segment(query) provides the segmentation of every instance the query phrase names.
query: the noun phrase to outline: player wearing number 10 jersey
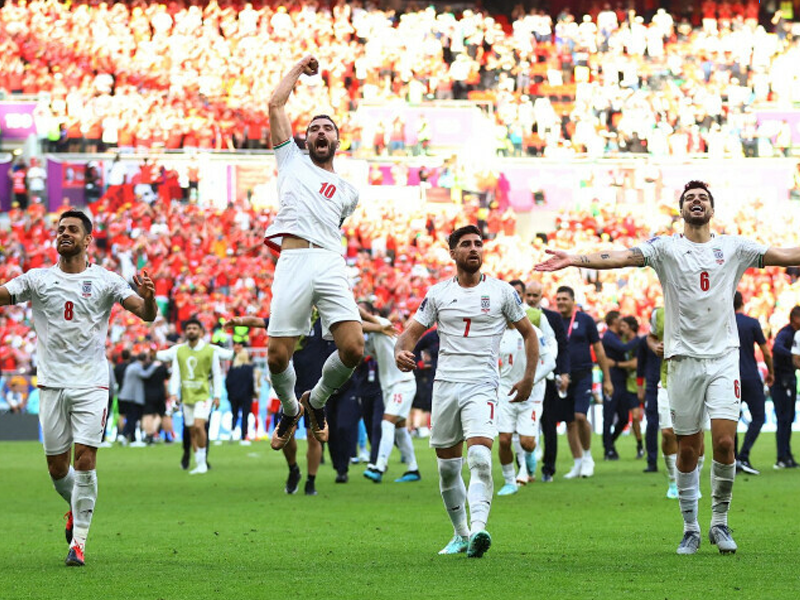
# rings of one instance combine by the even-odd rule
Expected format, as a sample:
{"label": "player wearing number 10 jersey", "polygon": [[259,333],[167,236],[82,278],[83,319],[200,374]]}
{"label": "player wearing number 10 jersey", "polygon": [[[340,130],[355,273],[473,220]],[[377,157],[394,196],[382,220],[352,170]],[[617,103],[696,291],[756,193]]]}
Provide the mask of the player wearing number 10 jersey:
{"label": "player wearing number 10 jersey", "polygon": [[637,247],[622,251],[603,251],[587,255],[573,255],[560,251],[546,251],[555,256],[536,266],[537,270],[552,271],[571,266],[605,269],[633,266],[651,266],[656,270],[664,290],[665,306],[664,335],[664,357],[668,362],[668,383],[670,410],[678,443],[677,478],[679,501],[684,521],[684,536],[677,550],[679,554],[694,554],[700,546],[700,529],[696,519],[699,490],[698,460],[702,447],[705,412],[711,420],[713,463],[711,471],[712,515],[709,538],[721,553],[734,553],[737,547],[728,530],[727,519],[735,474],[734,440],[740,405],[739,340],[732,300],[740,278],[749,267],[800,265],[800,247],[774,248],[735,236],[715,236],[709,228],[714,211],[714,199],[706,184],[699,181],[689,181],[678,199],[685,230],[681,235],[656,237]]}
{"label": "player wearing number 10 jersey", "polygon": [[[442,497],[456,534],[440,554],[452,554],[466,551],[469,557],[481,557],[491,545],[491,538],[485,530],[493,493],[491,450],[496,433],[499,375],[497,366],[500,342],[509,321],[519,331],[525,341],[526,367],[521,379],[508,391],[512,402],[523,402],[530,396],[539,355],[537,337],[516,292],[509,284],[481,274],[483,243],[479,228],[471,225],[455,230],[449,238],[450,253],[456,264],[457,275],[430,288],[418,311],[396,343],[394,356],[401,371],[412,371],[416,365],[413,350],[422,333],[437,323],[440,340],[439,360],[433,388],[430,444],[436,450]],[[467,493],[461,474],[464,439],[468,448],[467,460],[470,472],[470,485]],[[471,523],[467,528],[465,503],[469,500]]]}
{"label": "player wearing number 10 jersey", "polygon": [[[293,139],[291,123],[284,108],[300,75],[315,76],[320,66],[313,56],[307,56],[291,68],[278,85],[269,102],[271,134],[278,166],[279,209],[266,234],[265,244],[280,253],[273,281],[269,328],[268,364],[272,383],[282,406],[283,417],[274,431],[271,442],[272,449],[281,450],[289,441],[302,414],[307,411],[313,436],[320,442],[327,442],[328,431],[323,408],[330,395],[348,380],[363,356],[364,338],[358,309],[349,286],[342,252],[340,228],[345,218],[352,214],[358,202],[358,191],[334,171],[333,160],[340,141],[337,125],[326,114],[312,117],[306,132],[307,157],[300,151]],[[333,338],[338,351],[331,354],[323,365],[321,377],[313,389],[302,394],[299,404],[295,394],[296,373],[291,361],[298,339],[310,330],[313,305],[318,308],[325,340]]]}
{"label": "player wearing number 10 jersey", "polygon": [[[33,269],[0,286],[0,307],[30,301],[37,335],[38,383],[40,390],[40,418],[48,467],[55,489],[71,506],[67,516],[67,540],[70,546],[66,561],[67,566],[84,566],[84,547],[91,522],[97,495],[96,454],[104,434],[110,380],[105,351],[105,343],[112,306],[117,303],[146,321],[153,321],[157,312],[154,294],[155,287],[145,270],[141,278],[135,276],[136,292],[121,277],[87,261],[87,249],[92,239],[92,222],[80,211],[68,211],[61,214],[58,223],[56,245],[59,256],[58,264],[49,268]],[[74,443],[74,470],[70,458]]]}

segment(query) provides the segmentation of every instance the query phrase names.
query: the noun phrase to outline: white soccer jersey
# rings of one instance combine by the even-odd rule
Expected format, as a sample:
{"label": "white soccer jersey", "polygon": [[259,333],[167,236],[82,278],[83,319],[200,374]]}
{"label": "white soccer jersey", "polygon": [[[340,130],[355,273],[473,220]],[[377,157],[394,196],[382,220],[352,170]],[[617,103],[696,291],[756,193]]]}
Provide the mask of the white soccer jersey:
{"label": "white soccer jersey", "polygon": [[[395,339],[381,333],[369,333],[366,342],[366,352],[374,357],[378,366],[378,372],[381,386],[383,390],[389,390],[399,382],[410,381],[415,381],[415,377],[413,372],[404,372],[397,368],[394,356]],[[384,326],[389,325],[390,321],[382,317],[378,317],[379,322]]]}
{"label": "white soccer jersey", "polygon": [[733,298],[738,284],[746,268],[763,267],[763,258],[768,246],[736,236],[713,236],[709,242],[702,244],[691,242],[681,234],[652,238],[640,246],[645,258],[645,264],[654,268],[661,282],[665,298],[664,343],[664,357],[685,356],[700,358],[718,357],[726,351],[740,346],[733,304]]}
{"label": "white soccer jersey", "polygon": [[514,323],[526,317],[521,300],[515,291],[508,283],[483,275],[478,285],[468,288],[460,287],[456,277],[437,283],[429,289],[414,318],[418,322],[427,328],[437,322],[440,341],[439,358],[435,380],[440,381],[469,383],[491,382],[497,385],[499,379],[497,366],[500,341],[509,321]]}
{"label": "white soccer jersey", "polygon": [[74,274],[64,272],[57,266],[32,269],[5,284],[13,304],[26,301],[31,301],[35,331],[37,335],[38,385],[50,388],[74,388],[109,387],[110,383],[105,351],[110,313],[115,302],[121,302],[136,293],[122,277],[99,266],[91,264],[83,272]]}
{"label": "white soccer jersey", "polygon": [[279,250],[283,235],[289,234],[306,240],[326,249],[339,253],[343,253],[341,227],[344,219],[353,213],[358,203],[359,195],[355,188],[337,174],[318,167],[298,147],[292,138],[275,148],[278,170],[279,211],[267,229],[265,242],[273,249]]}
{"label": "white soccer jersey", "polygon": [[[504,398],[513,386],[522,379],[526,365],[526,357],[523,337],[516,328],[508,328],[503,334],[500,345],[499,354],[500,398]],[[555,366],[555,358],[557,354],[554,337],[549,337],[538,327],[533,325],[539,344],[539,360],[535,376],[535,383],[539,382],[549,374]],[[547,321],[543,317],[542,322]]]}

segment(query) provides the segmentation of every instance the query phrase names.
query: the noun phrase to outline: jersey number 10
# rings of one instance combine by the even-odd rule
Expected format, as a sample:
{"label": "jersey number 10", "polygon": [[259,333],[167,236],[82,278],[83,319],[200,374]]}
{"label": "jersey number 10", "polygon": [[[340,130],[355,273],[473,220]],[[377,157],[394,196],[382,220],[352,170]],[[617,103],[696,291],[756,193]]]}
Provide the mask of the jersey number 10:
{"label": "jersey number 10", "polygon": [[336,186],[333,184],[323,183],[319,191],[319,193],[328,199],[332,198],[336,191]]}

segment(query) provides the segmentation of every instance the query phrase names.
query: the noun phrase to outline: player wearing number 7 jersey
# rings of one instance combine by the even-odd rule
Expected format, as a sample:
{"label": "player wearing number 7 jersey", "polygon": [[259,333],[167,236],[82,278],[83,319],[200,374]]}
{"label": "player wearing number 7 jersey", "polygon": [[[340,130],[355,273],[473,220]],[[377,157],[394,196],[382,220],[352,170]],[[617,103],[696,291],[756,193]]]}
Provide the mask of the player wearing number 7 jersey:
{"label": "player wearing number 7 jersey", "polygon": [[[104,435],[110,381],[105,352],[105,343],[112,306],[118,302],[127,310],[147,321],[153,321],[157,313],[154,285],[146,271],[135,277],[136,291],[118,275],[87,261],[87,249],[92,240],[92,222],[80,211],[66,211],[59,216],[56,243],[59,260],[54,267],[33,269],[0,286],[0,307],[30,301],[37,338],[38,384],[40,391],[40,419],[48,468],[56,490],[69,504],[66,534],[70,547],[66,561],[67,566],[83,566],[85,544],[91,522],[97,495],[96,454]],[[74,469],[71,458],[74,443]]]}
{"label": "player wearing number 7 jersey", "polygon": [[[485,530],[493,493],[491,449],[496,435],[499,376],[497,364],[501,339],[509,321],[521,333],[525,344],[526,367],[521,379],[512,386],[508,394],[512,402],[523,402],[530,397],[539,356],[538,339],[522,306],[522,300],[509,284],[482,274],[483,241],[479,228],[471,225],[453,231],[448,240],[451,258],[456,262],[456,276],[430,287],[417,312],[395,345],[395,361],[401,371],[412,371],[416,365],[413,349],[425,331],[437,323],[440,340],[439,360],[433,388],[430,445],[436,450],[442,498],[456,534],[440,554],[453,554],[466,551],[469,557],[481,557],[491,545],[491,538]],[[464,439],[467,443],[467,460],[470,472],[470,483],[468,493],[462,478],[463,450]],[[468,529],[465,504],[469,500],[471,523]]]}
{"label": "player wearing number 7 jersey", "polygon": [[[363,356],[364,340],[358,309],[349,286],[342,251],[340,228],[345,218],[354,213],[358,200],[358,191],[333,170],[333,159],[340,142],[337,125],[326,114],[312,117],[306,132],[307,156],[302,153],[293,140],[291,124],[284,108],[301,74],[312,76],[318,72],[319,64],[313,56],[307,56],[291,68],[278,85],[269,102],[270,127],[278,168],[279,209],[266,234],[265,244],[280,254],[273,280],[269,328],[268,365],[273,386],[281,403],[284,416],[274,431],[271,442],[272,449],[280,450],[288,443],[301,416],[307,411],[313,436],[322,443],[328,440],[324,406],[331,394],[348,380]],[[299,404],[295,394],[296,374],[291,360],[298,339],[310,330],[313,305],[318,308],[325,340],[333,338],[338,350],[330,355],[323,365],[321,377],[313,389],[302,394]]]}
{"label": "player wearing number 7 jersey", "polygon": [[573,255],[560,251],[546,251],[555,256],[535,267],[540,271],[554,271],[570,266],[605,269],[633,266],[650,266],[655,269],[663,287],[665,303],[664,339],[664,358],[668,361],[668,382],[670,409],[678,442],[677,477],[679,501],[684,521],[684,536],[678,548],[678,554],[694,554],[700,545],[700,530],[697,520],[699,473],[697,466],[703,440],[704,410],[711,420],[713,463],[711,471],[712,517],[708,538],[723,553],[733,553],[737,548],[726,525],[735,474],[734,440],[740,405],[739,342],[733,300],[738,283],[745,270],[754,267],[800,265],[800,247],[774,248],[736,236],[716,235],[711,232],[710,221],[714,214],[714,199],[706,184],[698,181],[689,181],[678,200],[684,224],[683,234],[656,237],[637,247],[622,251],[603,251],[586,255]]}

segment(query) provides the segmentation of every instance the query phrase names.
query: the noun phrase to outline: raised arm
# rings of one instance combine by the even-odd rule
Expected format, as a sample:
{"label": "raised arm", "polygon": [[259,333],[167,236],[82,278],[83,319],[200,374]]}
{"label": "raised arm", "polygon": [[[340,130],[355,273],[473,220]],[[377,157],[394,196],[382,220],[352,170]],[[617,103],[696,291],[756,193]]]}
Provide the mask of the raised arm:
{"label": "raised arm", "polygon": [[785,267],[792,266],[800,266],[800,246],[794,246],[796,247],[782,248],[770,247],[764,255],[763,260],[764,266],[781,266]]}
{"label": "raised arm", "polygon": [[295,64],[284,76],[274,91],[269,101],[270,138],[274,147],[292,138],[292,131],[291,122],[285,110],[285,106],[301,74],[312,75],[316,74],[319,68],[318,61],[313,56],[308,55]]}
{"label": "raised arm", "polygon": [[535,271],[557,271],[572,266],[599,269],[610,269],[626,267],[641,267],[645,265],[644,255],[638,247],[615,251],[609,250],[586,254],[570,254],[564,251],[547,249],[544,251],[552,257],[547,260],[534,266]]}
{"label": "raised arm", "polygon": [[134,275],[133,280],[138,295],[130,295],[122,302],[122,306],[127,310],[139,317],[145,321],[152,322],[158,314],[158,308],[155,299],[155,287],[153,282],[150,278],[147,270],[142,270],[142,276]]}
{"label": "raised arm", "polygon": [[397,339],[394,352],[397,367],[404,372],[413,371],[416,366],[414,351],[415,346],[427,329],[424,325],[412,318],[407,325],[406,329]]}

